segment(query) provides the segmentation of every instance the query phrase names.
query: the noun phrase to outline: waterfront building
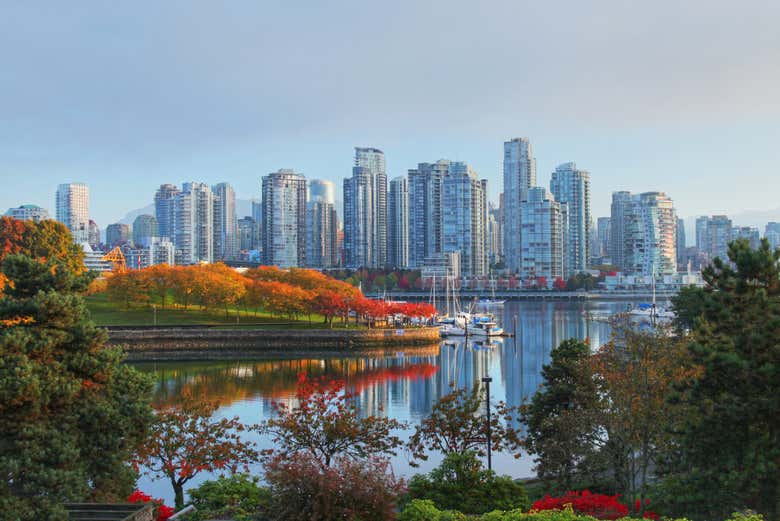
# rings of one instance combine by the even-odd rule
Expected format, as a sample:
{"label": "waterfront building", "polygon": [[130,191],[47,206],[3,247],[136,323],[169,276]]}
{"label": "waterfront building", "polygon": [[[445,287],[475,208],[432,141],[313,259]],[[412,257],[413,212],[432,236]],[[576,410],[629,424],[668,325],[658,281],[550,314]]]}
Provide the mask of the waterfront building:
{"label": "waterfront building", "polygon": [[449,172],[450,166],[450,160],[442,159],[434,163],[419,163],[416,169],[409,169],[407,179],[409,204],[408,259],[408,265],[412,268],[420,268],[425,264],[425,259],[442,251],[442,212],[441,192],[443,180]]}
{"label": "waterfront building", "polygon": [[476,172],[464,162],[452,162],[450,166],[450,171],[444,178],[442,185],[442,252],[459,252],[461,275],[469,277],[486,275],[488,271],[487,238],[487,180],[478,179]]}
{"label": "waterfront building", "polygon": [[695,245],[701,252],[706,252],[707,248],[707,228],[710,217],[706,216],[700,216],[696,218],[695,225]]}
{"label": "waterfront building", "polygon": [[512,139],[504,143],[503,171],[504,201],[504,255],[506,266],[510,272],[515,273],[519,271],[521,262],[521,237],[522,229],[520,220],[521,212],[521,202],[525,197],[527,190],[536,185],[536,162],[531,144],[528,138],[522,137]]}
{"label": "waterfront building", "polygon": [[685,269],[687,265],[686,258],[686,243],[685,224],[684,219],[677,217],[676,238],[676,249],[678,270]]}
{"label": "waterfront building", "polygon": [[136,245],[132,248],[128,248],[124,251],[127,267],[131,269],[143,269],[153,265],[164,264],[175,265],[175,248],[172,242],[166,238],[150,237],[143,246]]}
{"label": "waterfront building", "polygon": [[95,221],[90,219],[88,225],[88,243],[92,246],[96,247],[101,244],[101,240],[100,231],[98,226]]}
{"label": "waterfront building", "polygon": [[254,219],[250,215],[237,220],[238,234],[238,244],[239,252],[246,252],[257,248],[257,243],[256,239],[257,233],[257,225]]}
{"label": "waterfront building", "polygon": [[214,215],[213,219],[214,237],[213,251],[215,260],[236,260],[238,249],[238,230],[235,192],[229,183],[224,182],[212,186]]}
{"label": "waterfront building", "polygon": [[575,162],[568,162],[557,167],[552,174],[550,185],[550,191],[557,202],[566,204],[568,213],[568,225],[564,230],[566,250],[564,256],[564,278],[583,271],[587,269],[590,249],[591,231],[590,188],[590,174],[586,171],[577,169]]}
{"label": "waterfront building", "polygon": [[106,244],[109,248],[113,248],[117,246],[122,246],[131,242],[132,236],[132,229],[130,225],[121,223],[115,223],[113,224],[109,224],[106,229]]}
{"label": "waterfront building", "polygon": [[639,194],[632,194],[628,192],[614,192],[612,200],[611,231],[611,243],[610,252],[612,263],[618,265],[624,273],[634,275],[670,274],[677,271],[676,240],[677,218],[672,200],[663,192],[650,192]]}
{"label": "waterfront building", "polygon": [[305,266],[306,258],[306,200],[307,194],[305,177],[291,169],[281,169],[262,178],[262,257],[264,265],[273,265],[284,268]]}
{"label": "waterfront building", "polygon": [[409,257],[408,253],[409,247],[408,235],[409,231],[409,195],[407,179],[404,175],[392,179],[389,185],[388,204],[388,266],[402,269],[408,267]]}
{"label": "waterfront building", "polygon": [[611,220],[610,217],[600,217],[597,219],[596,230],[596,236],[597,248],[594,257],[598,258],[600,263],[605,263],[604,260],[609,259],[610,239],[610,224]]}
{"label": "waterfront building", "polygon": [[156,236],[170,238],[173,242],[174,236],[174,200],[180,191],[174,184],[162,184],[156,192],[154,197],[155,211],[155,215],[158,225],[158,230]]}
{"label": "waterfront building", "polygon": [[173,196],[173,224],[172,229],[173,237],[172,241],[176,250],[176,264],[192,264],[201,262],[210,263],[214,261],[213,245],[214,227],[213,223],[214,215],[214,196],[210,186],[204,183],[192,182],[182,184],[182,190]]}
{"label": "waterfront building", "polygon": [[501,259],[502,246],[500,224],[500,217],[499,210],[492,202],[488,202],[488,211],[487,234],[489,264],[492,265],[498,263]]}
{"label": "waterfront building", "polygon": [[311,180],[309,184],[309,195],[306,216],[306,266],[313,268],[331,268],[339,265],[339,257],[337,240],[338,230],[338,219],[335,207],[335,189],[332,182],[323,180]]}
{"label": "waterfront building", "polygon": [[556,201],[552,194],[545,187],[532,187],[525,191],[521,206],[521,219],[522,225],[520,250],[521,249],[519,272],[522,279],[538,281],[542,278],[546,281],[547,286],[551,288],[555,279],[564,277],[565,239],[565,219],[567,218],[566,205]]}
{"label": "waterfront building", "polygon": [[87,185],[83,183],[68,183],[59,185],[56,194],[56,219],[65,225],[71,233],[75,242],[83,243],[88,241],[89,211],[89,190]]}
{"label": "waterfront building", "polygon": [[759,249],[761,239],[759,229],[754,227],[744,226],[742,227],[734,227],[732,231],[732,241],[738,239],[744,239],[748,240],[751,249]]}
{"label": "waterfront building", "polygon": [[157,237],[158,229],[157,219],[153,215],[147,214],[142,214],[135,218],[132,227],[132,236],[133,242],[136,247],[140,247],[149,245],[153,238]]}
{"label": "waterfront building", "polygon": [[103,273],[110,272],[113,270],[113,263],[107,260],[103,260],[104,253],[100,251],[96,251],[86,242],[82,242],[81,246],[84,253],[84,265],[87,270]]}
{"label": "waterfront building", "polygon": [[47,210],[39,206],[31,204],[25,204],[18,207],[8,209],[4,215],[18,220],[38,222],[49,219],[50,217]]}
{"label": "waterfront building", "polygon": [[768,241],[772,249],[780,247],[780,223],[776,222],[768,222],[765,228],[765,232],[764,236]]}
{"label": "waterfront building", "polygon": [[380,149],[356,147],[352,177],[344,179],[344,218],[344,251],[346,266],[350,268],[383,268],[387,262],[387,182],[384,153]]}

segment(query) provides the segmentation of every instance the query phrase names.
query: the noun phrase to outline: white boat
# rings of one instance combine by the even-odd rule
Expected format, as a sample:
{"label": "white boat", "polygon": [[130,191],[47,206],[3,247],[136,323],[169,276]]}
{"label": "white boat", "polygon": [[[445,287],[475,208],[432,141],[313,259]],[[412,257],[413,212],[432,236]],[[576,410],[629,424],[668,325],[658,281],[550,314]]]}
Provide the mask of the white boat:
{"label": "white boat", "polygon": [[495,293],[495,280],[491,278],[491,298],[480,299],[478,302],[478,305],[486,308],[493,307],[498,307],[503,306],[506,300],[497,299]]}
{"label": "white boat", "polygon": [[492,315],[477,315],[471,318],[473,319],[469,325],[469,329],[468,333],[475,336],[488,337],[495,337],[503,335],[504,331],[495,321]]}

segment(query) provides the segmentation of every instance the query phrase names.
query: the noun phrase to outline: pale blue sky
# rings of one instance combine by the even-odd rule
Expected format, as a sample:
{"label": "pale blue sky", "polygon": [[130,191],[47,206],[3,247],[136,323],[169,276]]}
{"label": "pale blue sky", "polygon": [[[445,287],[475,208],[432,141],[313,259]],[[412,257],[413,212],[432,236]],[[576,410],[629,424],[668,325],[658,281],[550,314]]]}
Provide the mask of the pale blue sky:
{"label": "pale blue sky", "polygon": [[501,189],[502,141],[515,136],[529,136],[536,150],[540,183],[546,184],[555,165],[571,160],[591,172],[594,216],[607,215],[612,190],[665,191],[675,200],[680,215],[780,209],[778,156],[780,132],[780,2],[660,1],[537,2],[525,1],[240,1],[26,2],[0,0],[0,174],[5,189],[0,192],[0,209],[33,202],[52,210],[57,183],[80,180],[91,185],[91,213],[102,229],[131,210],[149,204],[159,183],[192,180],[232,182],[240,198],[259,197],[259,177],[280,168],[293,168],[310,177],[340,181],[351,172],[353,146],[375,146],[385,151],[390,178],[421,162],[446,157],[470,162],[490,183],[493,200]]}

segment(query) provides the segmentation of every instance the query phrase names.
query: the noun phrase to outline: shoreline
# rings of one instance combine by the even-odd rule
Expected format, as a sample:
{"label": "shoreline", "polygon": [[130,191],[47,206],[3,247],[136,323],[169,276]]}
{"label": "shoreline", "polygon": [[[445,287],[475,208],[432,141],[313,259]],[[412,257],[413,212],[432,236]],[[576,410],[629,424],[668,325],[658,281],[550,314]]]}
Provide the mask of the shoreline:
{"label": "shoreline", "polygon": [[107,329],[109,336],[109,345],[121,346],[125,349],[128,362],[144,361],[219,360],[254,357],[271,358],[293,358],[304,356],[340,355],[376,351],[384,356],[394,354],[406,348],[428,348],[439,345],[440,335],[437,327],[429,327],[402,329],[371,329],[365,330],[309,329],[305,330],[219,329],[208,327],[181,327],[115,326]]}

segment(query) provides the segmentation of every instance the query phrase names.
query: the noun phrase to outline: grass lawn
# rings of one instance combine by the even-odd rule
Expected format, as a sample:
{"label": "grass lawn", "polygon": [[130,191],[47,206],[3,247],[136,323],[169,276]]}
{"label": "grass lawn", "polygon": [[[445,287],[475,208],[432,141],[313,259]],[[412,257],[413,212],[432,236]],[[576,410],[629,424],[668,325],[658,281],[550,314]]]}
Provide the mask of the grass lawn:
{"label": "grass lawn", "polygon": [[[85,298],[86,304],[95,323],[102,326],[130,325],[128,326],[154,325],[154,312],[151,306],[138,306],[125,309],[122,305],[109,301],[104,294],[95,294]],[[236,325],[236,309],[230,309],[226,318],[224,310],[206,310],[191,306],[188,310],[173,307],[169,304],[164,310],[157,304],[157,325],[212,325],[228,327]],[[315,329],[328,328],[320,315],[313,315],[311,324],[306,316],[297,321],[292,321],[278,317],[272,317],[266,313],[260,312],[256,315],[252,312],[240,311],[239,321],[240,327],[250,326],[267,329],[278,328],[310,328]],[[343,327],[336,321],[333,329]],[[349,328],[355,328],[353,323]]]}

